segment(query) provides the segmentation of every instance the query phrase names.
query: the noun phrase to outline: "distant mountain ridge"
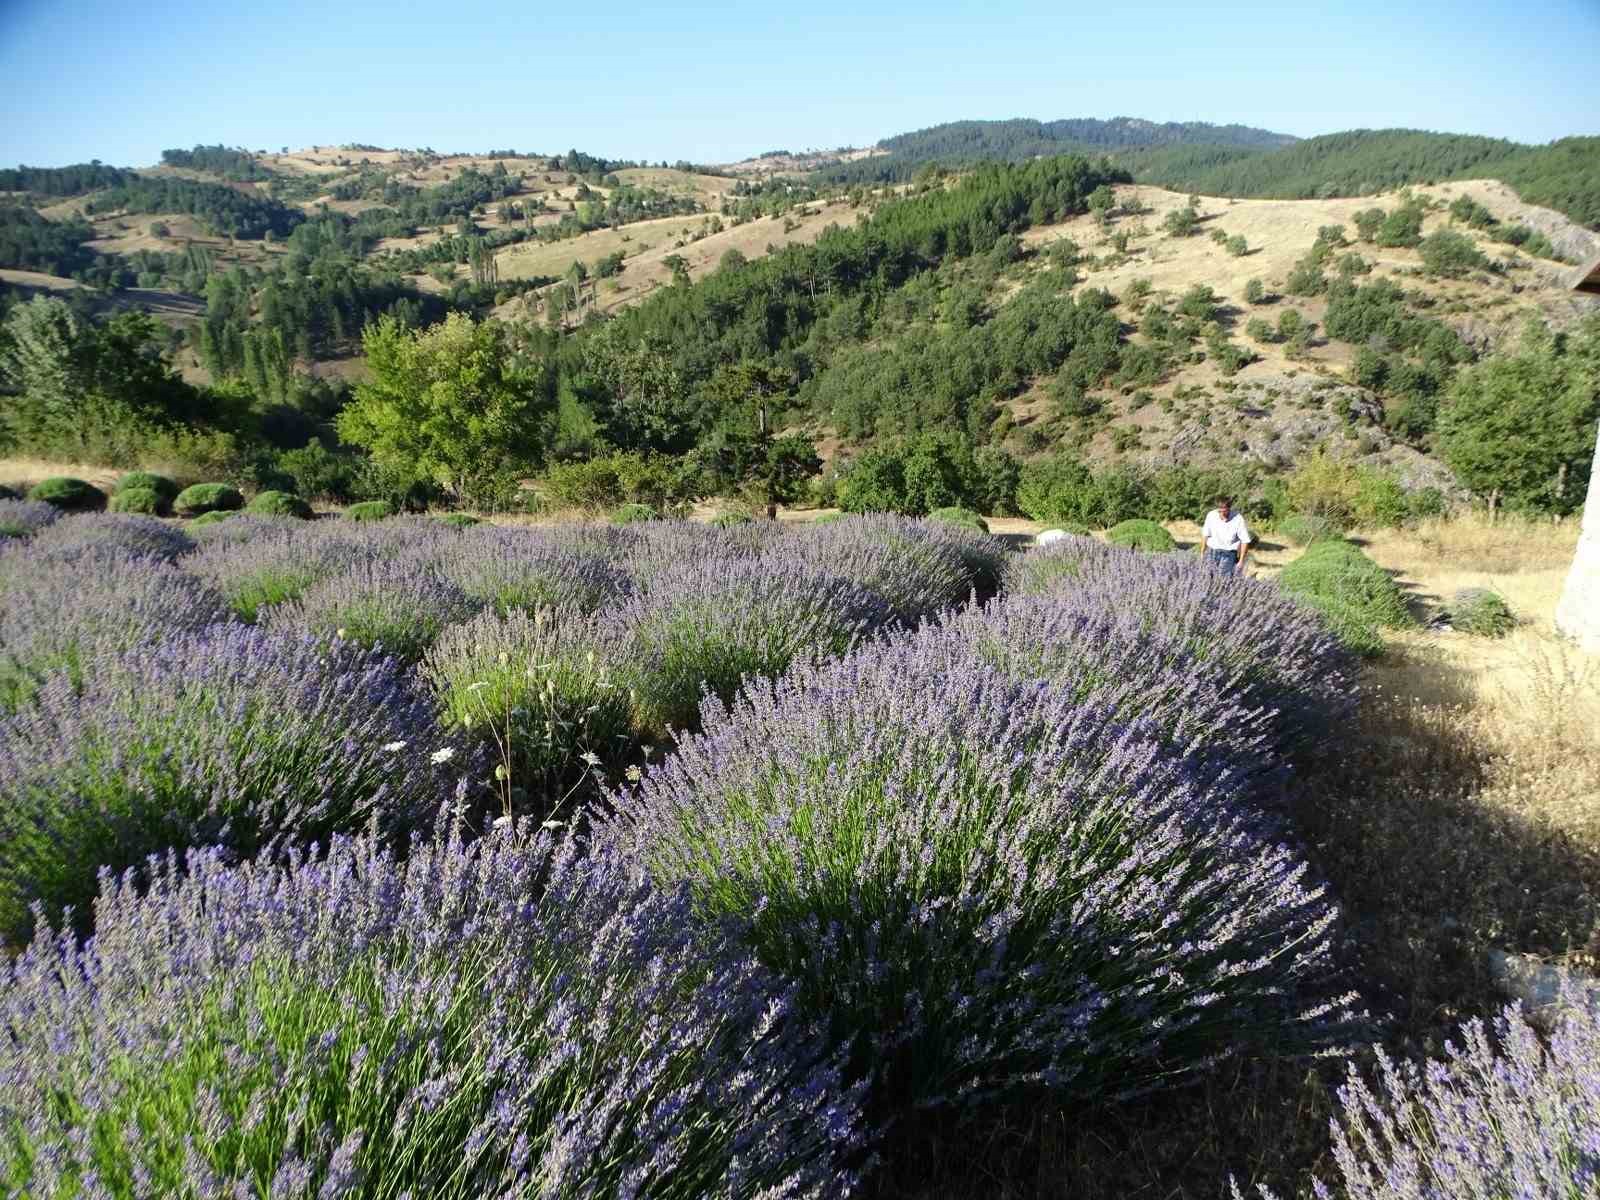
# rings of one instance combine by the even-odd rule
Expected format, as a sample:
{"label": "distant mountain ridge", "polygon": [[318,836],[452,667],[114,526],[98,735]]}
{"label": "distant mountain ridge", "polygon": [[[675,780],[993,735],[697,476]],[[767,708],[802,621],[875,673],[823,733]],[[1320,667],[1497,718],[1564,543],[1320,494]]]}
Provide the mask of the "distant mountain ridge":
{"label": "distant mountain ridge", "polygon": [[1513,187],[1526,202],[1556,209],[1592,229],[1600,229],[1600,136],[1573,136],[1538,147],[1490,137],[1393,128],[1343,131],[1304,139],[1255,127],[1194,122],[1156,122],[1123,116],[1109,119],[1076,118],[1047,121],[1025,119],[954,121],[884,138],[876,145],[885,153],[818,171],[818,178],[835,183],[904,182],[932,163],[956,169],[985,161],[1017,161],[1062,154],[1109,158],[1140,182],[1210,195],[1285,199],[1369,195],[1410,184],[1481,177],[1495,178]]}

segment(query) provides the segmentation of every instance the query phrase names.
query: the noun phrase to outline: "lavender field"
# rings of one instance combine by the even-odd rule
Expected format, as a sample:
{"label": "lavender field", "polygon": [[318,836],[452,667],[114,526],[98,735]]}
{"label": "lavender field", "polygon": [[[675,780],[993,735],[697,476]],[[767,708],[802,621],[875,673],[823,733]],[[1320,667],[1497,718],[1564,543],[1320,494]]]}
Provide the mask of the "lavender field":
{"label": "lavender field", "polygon": [[[1023,552],[957,525],[882,515],[811,525],[457,526],[426,518],[311,522],[241,515],[203,526],[0,500],[12,537],[0,543],[0,1001],[0,1186],[15,1197],[825,1197],[896,1194],[929,1136],[959,1146],[1039,1102],[1094,1116],[1188,1087],[1239,1058],[1296,1064],[1352,1054],[1382,1035],[1354,932],[1283,801],[1289,778],[1337,752],[1359,701],[1359,665],[1318,614],[1269,582],[1220,577],[1189,556],[1141,553],[1078,537]],[[1329,1167],[1303,1193],[1358,1197],[1589,1197],[1600,1181],[1600,1025],[1580,1012],[1544,1044],[1513,1009],[1495,1032],[1473,1024],[1435,1059],[1353,1069],[1329,1130]]]}

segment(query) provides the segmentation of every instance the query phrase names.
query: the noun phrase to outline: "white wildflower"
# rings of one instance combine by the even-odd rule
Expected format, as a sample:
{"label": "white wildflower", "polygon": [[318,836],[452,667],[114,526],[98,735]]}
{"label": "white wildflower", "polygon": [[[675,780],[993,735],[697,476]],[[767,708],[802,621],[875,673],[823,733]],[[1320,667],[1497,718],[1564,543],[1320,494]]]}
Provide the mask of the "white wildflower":
{"label": "white wildflower", "polygon": [[430,757],[432,763],[437,764],[442,764],[451,760],[454,756],[455,752],[453,748],[449,747],[443,747],[433,752]]}
{"label": "white wildflower", "polygon": [[393,741],[383,745],[382,749],[387,752],[392,753],[398,752],[405,749],[408,743],[405,741]]}
{"label": "white wildflower", "polygon": [[597,767],[601,765],[601,761],[599,757],[592,752],[585,752],[579,756],[583,762],[592,767]]}

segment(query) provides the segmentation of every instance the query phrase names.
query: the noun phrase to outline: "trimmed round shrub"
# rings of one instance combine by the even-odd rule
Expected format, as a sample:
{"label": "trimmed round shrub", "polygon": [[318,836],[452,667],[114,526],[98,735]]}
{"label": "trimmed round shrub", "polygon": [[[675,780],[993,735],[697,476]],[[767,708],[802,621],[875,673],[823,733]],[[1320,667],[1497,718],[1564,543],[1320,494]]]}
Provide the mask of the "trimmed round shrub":
{"label": "trimmed round shrub", "polygon": [[179,485],[170,478],[155,473],[138,471],[123,475],[118,481],[114,490],[114,495],[133,490],[152,490],[165,501],[169,502],[175,499],[180,493]]}
{"label": "trimmed round shrub", "polygon": [[1415,625],[1401,590],[1392,577],[1349,541],[1337,539],[1316,542],[1278,574],[1277,585],[1310,607],[1322,613],[1337,634],[1351,650],[1371,657],[1382,652],[1383,642],[1378,630],[1408,628]]}
{"label": "trimmed round shrub", "polygon": [[1129,519],[1112,526],[1107,532],[1107,541],[1113,545],[1149,552],[1168,552],[1176,549],[1176,542],[1165,528],[1156,522],[1148,519]]}
{"label": "trimmed round shrub", "polygon": [[576,609],[544,609],[531,615],[514,609],[503,616],[492,611],[445,630],[424,657],[420,672],[436,696],[444,725],[478,741],[495,765],[502,805],[516,815],[547,814],[580,782],[590,766],[617,762],[630,747],[632,705],[620,643],[613,629],[599,628]]}
{"label": "trimmed round shrub", "polygon": [[1464,589],[1456,594],[1447,614],[1452,628],[1476,636],[1496,638],[1506,636],[1517,624],[1516,617],[1504,599],[1495,592],[1485,589]]}
{"label": "trimmed round shrub", "polygon": [[651,506],[638,503],[628,503],[614,510],[610,517],[613,524],[624,525],[653,521],[661,519],[661,514]]}
{"label": "trimmed round shrub", "polygon": [[968,649],[936,635],[869,645],[842,660],[799,664],[778,680],[751,680],[732,708],[707,700],[703,735],[687,737],[629,793],[615,797],[596,837],[638,857],[659,880],[688,882],[709,921],[736,920],[760,961],[797,986],[802,1012],[816,1017],[872,1083],[872,1112],[970,1106],[1038,1089],[1089,1102],[1174,1085],[1248,1045],[1316,1043],[1341,1031],[1343,1008],[1325,993],[1333,968],[1327,938],[1336,914],[1293,851],[1253,830],[1258,817],[1181,756],[1164,752],[1154,730],[1140,721],[1107,720],[1094,697],[1007,678]]}
{"label": "trimmed round shrub", "polygon": [[285,517],[303,520],[311,518],[312,510],[309,504],[297,495],[283,491],[270,490],[261,492],[246,505],[244,512],[266,516]]}
{"label": "trimmed round shrub", "polygon": [[298,598],[258,611],[258,620],[271,629],[305,631],[324,641],[346,641],[377,649],[414,663],[446,626],[469,619],[481,607],[428,562],[403,557],[359,560],[342,572],[309,584]]}
{"label": "trimmed round shrub", "polygon": [[594,552],[568,546],[535,531],[489,527],[466,533],[440,556],[440,569],[469,597],[504,613],[518,610],[531,613],[541,608],[566,607],[593,613],[628,591],[628,579],[622,568]]}
{"label": "trimmed round shrub", "polygon": [[111,512],[155,516],[164,515],[168,510],[168,500],[151,488],[127,488],[116,491],[109,499],[108,507]]}
{"label": "trimmed round shrub", "polygon": [[189,523],[190,528],[198,528],[216,525],[235,517],[235,512],[223,510],[216,510],[204,513],[192,519]]}
{"label": "trimmed round shrub", "polygon": [[429,701],[399,662],[346,647],[335,653],[305,637],[277,637],[239,625],[220,625],[92,660],[79,682],[62,673],[44,682],[30,705],[0,724],[0,792],[8,797],[0,822],[0,928],[15,942],[29,921],[28,904],[40,902],[53,920],[69,904],[85,922],[101,866],[119,872],[171,847],[219,845],[247,858],[269,846],[321,841],[333,832],[375,828],[394,838],[426,825],[469,760],[439,736]]}
{"label": "trimmed round shrub", "polygon": [[795,559],[821,570],[849,578],[879,595],[899,620],[910,623],[956,605],[969,597],[974,583],[948,536],[949,526],[931,526],[925,522],[889,514],[854,515],[823,525],[815,522],[780,543],[771,553],[786,559]]}
{"label": "trimmed round shrub", "polygon": [[0,712],[17,707],[31,696],[45,675],[62,670],[74,686],[83,680],[92,656],[159,640],[168,635],[194,630],[228,619],[228,611],[218,593],[175,566],[153,557],[106,553],[87,567],[72,558],[27,560],[22,571],[13,570],[9,555],[0,565],[0,586],[5,590],[0,605]]}
{"label": "trimmed round shrub", "polygon": [[957,506],[935,509],[927,515],[929,520],[951,523],[967,528],[979,533],[986,534],[990,532],[987,521],[978,513],[972,510]]}
{"label": "trimmed round shrub", "polygon": [[439,514],[435,519],[444,525],[455,528],[462,529],[479,525],[480,521],[478,517],[462,513]]}
{"label": "trimmed round shrub", "polygon": [[262,529],[249,529],[249,518],[241,515],[229,528],[243,527],[250,535],[237,540],[219,537],[209,542],[184,561],[183,567],[215,588],[235,614],[248,622],[254,622],[265,608],[298,598],[309,586],[345,571],[366,556],[362,550],[339,538],[318,535],[317,531],[275,520]]}
{"label": "trimmed round shrub", "polygon": [[656,573],[636,596],[606,616],[622,646],[632,676],[640,725],[653,734],[696,725],[702,696],[708,693],[730,700],[746,677],[778,675],[803,655],[839,655],[891,617],[881,599],[852,580],[820,570],[806,562],[774,556],[761,558],[702,557],[681,561]]}
{"label": "trimmed round shrub", "polygon": [[228,867],[224,851],[201,851],[155,869],[147,886],[108,878],[91,943],[41,935],[0,988],[0,1121],[9,1132],[0,1159],[12,1187],[29,1196],[79,1195],[84,1179],[138,1180],[148,1196],[415,1196],[438,1200],[534,1195],[559,1200],[630,1195],[672,1200],[766,1196],[818,1200],[857,1194],[858,1182],[848,1164],[864,1142],[859,1098],[769,974],[724,940],[690,941],[690,897],[649,887],[624,865],[508,829],[472,843],[420,841],[402,861],[366,840],[336,840],[326,856]]}
{"label": "trimmed round shrub", "polygon": [[733,511],[719,514],[711,519],[709,524],[716,528],[725,529],[751,524],[754,519],[749,512]]}
{"label": "trimmed round shrub", "polygon": [[1336,522],[1323,515],[1293,514],[1278,524],[1276,532],[1291,544],[1300,547],[1307,547],[1322,541],[1341,538],[1343,533]]}
{"label": "trimmed round shrub", "polygon": [[66,518],[40,531],[29,544],[29,554],[36,559],[43,556],[59,559],[97,557],[106,554],[146,556],[167,560],[175,559],[193,550],[195,543],[182,529],[149,516],[133,514],[82,514]]}
{"label": "trimmed round shrub", "polygon": [[83,480],[69,477],[52,477],[44,480],[29,490],[27,499],[50,504],[61,510],[74,512],[102,510],[106,505],[106,496],[101,490]]}
{"label": "trimmed round shrub", "polygon": [[384,500],[370,500],[351,505],[344,510],[344,517],[356,521],[377,521],[393,517],[396,513],[393,505]]}
{"label": "trimmed round shrub", "polygon": [[1269,582],[1222,576],[1191,555],[1146,555],[1083,538],[1070,538],[1017,555],[1007,574],[1007,588],[1015,595],[1041,595],[1074,612],[1094,616],[1114,611],[1157,629],[1226,679],[1241,705],[1276,710],[1282,746],[1314,742],[1344,723],[1353,710],[1359,687],[1357,665],[1321,620]]}
{"label": "trimmed round shrub", "polygon": [[173,501],[173,508],[180,516],[194,517],[213,512],[237,511],[244,506],[244,497],[238,489],[226,483],[204,483],[193,485],[181,491]]}
{"label": "trimmed round shrub", "polygon": [[[1503,1010],[1490,1028],[1480,1019],[1470,1019],[1444,1047],[1445,1057],[1418,1064],[1392,1061],[1380,1045],[1373,1048],[1377,1064],[1376,1080],[1370,1085],[1353,1064],[1338,1095],[1340,1111],[1332,1121],[1333,1159],[1341,1175],[1339,1195],[1354,1200],[1451,1200],[1461,1197],[1528,1197],[1534,1200],[1572,1200],[1593,1194],[1600,1134],[1600,1011],[1580,987],[1561,997],[1554,1030],[1543,1039],[1514,1003]],[[1315,1182],[1316,1196],[1334,1195],[1321,1181]]]}
{"label": "trimmed round shrub", "polygon": [[58,520],[62,515],[62,510],[53,505],[40,501],[0,498],[0,545],[7,539],[29,537],[40,529]]}

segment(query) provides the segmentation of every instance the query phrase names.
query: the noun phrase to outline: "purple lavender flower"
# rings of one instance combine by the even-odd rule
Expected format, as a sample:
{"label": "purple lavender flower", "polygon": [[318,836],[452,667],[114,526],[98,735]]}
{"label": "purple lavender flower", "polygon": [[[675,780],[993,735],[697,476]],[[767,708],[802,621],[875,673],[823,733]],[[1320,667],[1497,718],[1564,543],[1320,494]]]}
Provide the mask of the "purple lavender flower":
{"label": "purple lavender flower", "polygon": [[55,506],[41,501],[17,500],[0,498],[0,546],[8,539],[26,538],[59,519],[63,512]]}
{"label": "purple lavender flower", "polygon": [[1169,1085],[1261,1037],[1311,1044],[1333,1035],[1345,1019],[1346,998],[1329,996],[1331,907],[1295,853],[1256,832],[1256,817],[1214,773],[1163,747],[1160,730],[1130,714],[1121,696],[1009,678],[959,637],[934,628],[862,647],[842,660],[800,663],[777,681],[750,680],[732,707],[707,699],[703,735],[690,736],[633,791],[613,797],[596,837],[637,857],[663,880],[688,880],[708,912],[746,924],[748,941],[870,1076],[879,1105],[962,1105],[1039,1085],[1075,1097],[1101,1098]]}
{"label": "purple lavender flower", "polygon": [[31,557],[47,556],[60,559],[96,557],[107,553],[153,557],[171,561],[194,549],[195,542],[178,526],[145,515],[106,513],[87,513],[67,517],[36,533],[27,548]]}
{"label": "purple lavender flower", "polygon": [[[369,557],[365,549],[351,539],[322,533],[319,527],[305,528],[302,522],[289,520],[257,530],[244,540],[211,540],[183,561],[184,568],[213,586],[242,619],[253,622],[265,608],[298,598],[308,587],[344,571]],[[244,518],[231,518],[230,524]]]}
{"label": "purple lavender flower", "polygon": [[295,599],[263,609],[258,619],[269,629],[307,631],[322,639],[349,641],[362,646],[377,647],[405,660],[416,661],[445,627],[469,619],[481,607],[450,581],[427,558],[427,547],[421,556],[360,559],[344,571],[311,584]]}
{"label": "purple lavender flower", "polygon": [[[1351,1200],[1455,1200],[1462,1197],[1514,1197],[1527,1200],[1574,1200],[1595,1195],[1600,1185],[1600,1015],[1593,995],[1574,987],[1561,999],[1556,1027],[1546,1043],[1528,1023],[1517,1005],[1507,1007],[1490,1028],[1475,1018],[1461,1027],[1460,1042],[1445,1042],[1444,1057],[1419,1065],[1394,1061],[1376,1046],[1376,1083],[1371,1085],[1353,1065],[1339,1096],[1341,1113],[1329,1122],[1342,1195]],[[1318,1200],[1330,1200],[1334,1193],[1321,1179],[1312,1180]]]}
{"label": "purple lavender flower", "polygon": [[306,637],[276,637],[248,627],[221,625],[83,662],[81,690],[67,673],[49,678],[29,705],[0,726],[0,930],[13,935],[28,924],[27,905],[38,900],[53,914],[70,903],[85,917],[99,867],[121,870],[171,846],[221,845],[247,857],[273,844],[324,841],[330,833],[375,828],[394,838],[427,823],[459,774],[475,765],[464,753],[436,766],[429,757],[452,744],[438,733],[428,699],[395,661],[347,647],[331,651]]}
{"label": "purple lavender flower", "polygon": [[745,678],[780,674],[800,655],[837,655],[886,622],[890,615],[882,601],[865,587],[794,558],[774,555],[759,557],[695,557],[655,568],[634,598],[605,618],[624,647],[636,689],[640,722],[654,732],[694,724],[703,693],[730,699]]}
{"label": "purple lavender flower", "polygon": [[1269,583],[1221,575],[1182,555],[1150,555],[1105,545],[1088,538],[1070,537],[1018,556],[1008,575],[1008,593],[1044,595],[1065,609],[1089,615],[1116,611],[1187,645],[1190,655],[1231,682],[1232,693],[1244,707],[1275,707],[1280,741],[1285,745],[1308,742],[1338,725],[1353,709],[1358,693],[1356,662],[1317,618]]}
{"label": "purple lavender flower", "polygon": [[942,524],[882,514],[851,517],[821,525],[813,525],[779,541],[767,555],[788,562],[799,562],[852,580],[879,595],[901,621],[911,623],[965,601],[978,582],[965,567],[962,554],[955,549],[954,535]]}
{"label": "purple lavender flower", "polygon": [[0,566],[0,714],[24,701],[47,672],[64,670],[74,685],[82,677],[84,661],[96,653],[153,642],[171,634],[200,629],[229,617],[220,595],[177,567],[156,559],[107,552],[86,565],[71,558],[7,558]]}
{"label": "purple lavender flower", "polygon": [[69,1195],[86,1176],[124,1180],[143,1172],[143,1194],[178,1194],[201,1180],[221,1194],[265,1194],[281,1182],[298,1196],[360,1186],[368,1193],[458,1200],[487,1196],[637,1196],[663,1200],[845,1197],[855,1192],[864,1131],[859,1098],[778,982],[721,937],[700,934],[686,890],[658,890],[625,862],[508,828],[469,845],[452,838],[419,843],[402,863],[369,840],[336,840],[326,856],[229,867],[220,851],[196,851],[154,869],[146,887],[107,877],[90,943],[44,931],[0,979],[0,1169],[10,1185],[29,1195]]}
{"label": "purple lavender flower", "polygon": [[458,540],[441,554],[441,572],[472,598],[505,613],[515,610],[530,611],[557,606],[593,612],[624,594],[629,586],[625,571],[607,555],[567,544],[540,531],[491,527],[479,527],[461,534]]}

